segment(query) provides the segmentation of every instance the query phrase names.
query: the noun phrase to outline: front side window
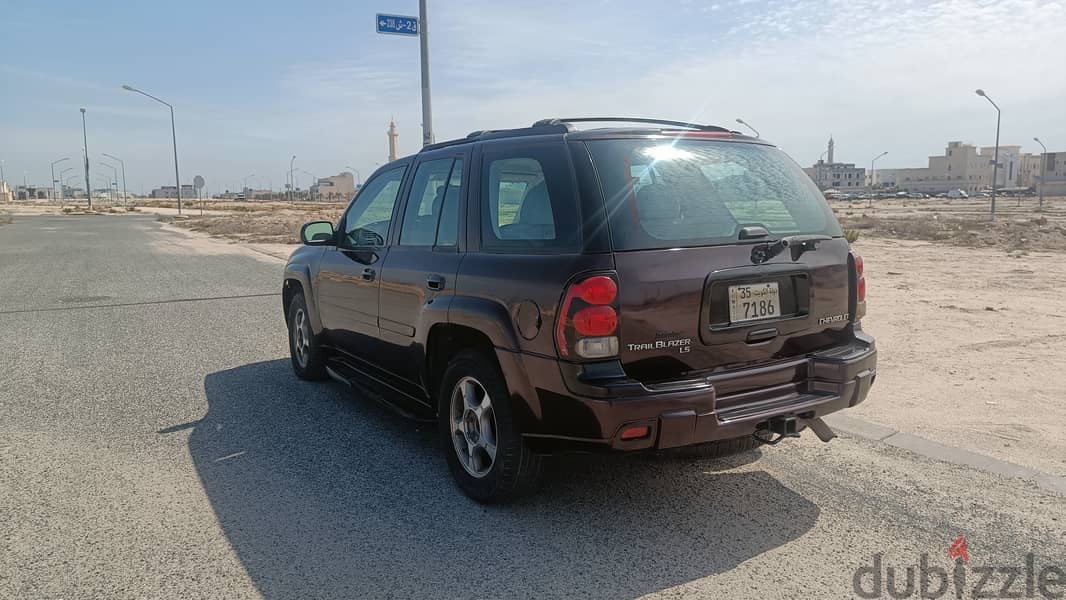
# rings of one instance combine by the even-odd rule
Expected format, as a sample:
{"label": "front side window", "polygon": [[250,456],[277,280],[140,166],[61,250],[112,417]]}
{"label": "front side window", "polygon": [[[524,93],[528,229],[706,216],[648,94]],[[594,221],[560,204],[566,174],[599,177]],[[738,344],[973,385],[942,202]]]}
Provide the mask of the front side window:
{"label": "front side window", "polygon": [[344,235],[341,245],[351,247],[377,247],[385,245],[395,204],[406,167],[398,167],[381,173],[365,184],[361,189],[344,216]]}
{"label": "front side window", "polygon": [[434,244],[439,221],[444,208],[444,201],[454,160],[450,158],[422,162],[416,170],[405,210],[399,244],[404,245],[430,246]]}

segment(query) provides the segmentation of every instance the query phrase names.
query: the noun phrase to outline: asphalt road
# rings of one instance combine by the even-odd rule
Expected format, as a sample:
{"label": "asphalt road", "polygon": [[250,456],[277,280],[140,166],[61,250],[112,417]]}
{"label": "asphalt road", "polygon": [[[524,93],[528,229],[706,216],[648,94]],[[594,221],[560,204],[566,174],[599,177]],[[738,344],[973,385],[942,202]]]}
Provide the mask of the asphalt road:
{"label": "asphalt road", "polygon": [[[452,484],[432,431],[411,424],[332,383],[299,382],[290,371],[278,292],[280,263],[221,242],[194,243],[144,216],[21,217],[0,228],[0,598],[198,598],[527,597],[624,598],[641,596],[811,598],[852,597],[855,571],[881,560],[881,597],[888,597],[887,567],[895,567],[897,592],[905,586],[905,570],[927,554],[929,564],[950,570],[949,545],[961,534],[966,538],[969,560],[966,598],[981,578],[972,569],[984,565],[1024,568],[1030,552],[1036,569],[1066,566],[1066,500],[1027,483],[928,459],[885,445],[844,437],[824,445],[809,435],[724,464],[649,457],[573,457],[556,461],[542,494],[506,507],[482,507],[466,499]],[[876,584],[870,568],[861,581],[868,592]]]}

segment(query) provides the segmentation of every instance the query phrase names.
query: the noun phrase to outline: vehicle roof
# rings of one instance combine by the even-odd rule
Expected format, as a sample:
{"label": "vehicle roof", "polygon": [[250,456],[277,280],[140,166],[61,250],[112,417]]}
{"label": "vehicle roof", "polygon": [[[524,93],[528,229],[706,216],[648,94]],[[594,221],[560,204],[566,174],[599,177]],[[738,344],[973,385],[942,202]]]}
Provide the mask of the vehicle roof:
{"label": "vehicle roof", "polygon": [[[539,120],[529,127],[497,130],[480,130],[472,132],[465,137],[439,142],[425,146],[417,153],[405,156],[382,166],[379,170],[409,162],[422,153],[444,148],[493,140],[533,137],[550,137],[554,135],[570,140],[585,140],[619,138],[652,138],[675,139],[679,137],[694,139],[706,139],[715,141],[753,143],[764,145],[774,145],[770,142],[722,127],[677,121],[647,118],[605,117],[583,117],[579,118],[553,118]],[[585,129],[574,128],[574,122],[609,122],[640,123],[640,125],[600,127]]]}

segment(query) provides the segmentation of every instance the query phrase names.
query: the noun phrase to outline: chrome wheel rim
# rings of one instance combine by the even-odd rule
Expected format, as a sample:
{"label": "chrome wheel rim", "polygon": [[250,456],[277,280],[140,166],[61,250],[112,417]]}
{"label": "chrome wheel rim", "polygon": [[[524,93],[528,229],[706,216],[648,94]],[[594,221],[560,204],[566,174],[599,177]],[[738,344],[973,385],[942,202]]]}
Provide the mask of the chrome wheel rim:
{"label": "chrome wheel rim", "polygon": [[463,377],[456,384],[451,395],[449,417],[449,424],[454,448],[460,463],[469,474],[476,478],[481,478],[487,475],[494,465],[498,442],[496,421],[491,400],[483,385],[473,377]]}
{"label": "chrome wheel rim", "polygon": [[309,359],[311,334],[308,320],[305,311],[301,308],[297,308],[294,318],[293,326],[291,334],[292,336],[293,350],[298,363],[302,368],[306,367]]}

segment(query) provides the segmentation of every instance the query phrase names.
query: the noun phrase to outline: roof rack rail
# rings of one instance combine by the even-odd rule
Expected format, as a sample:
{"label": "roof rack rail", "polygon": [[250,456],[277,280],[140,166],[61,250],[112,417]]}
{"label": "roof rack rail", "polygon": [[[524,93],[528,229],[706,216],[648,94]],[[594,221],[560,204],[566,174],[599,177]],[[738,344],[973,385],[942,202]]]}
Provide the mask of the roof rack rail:
{"label": "roof rack rail", "polygon": [[577,118],[552,118],[539,120],[533,124],[533,127],[541,127],[551,125],[566,124],[580,122],[613,122],[646,123],[651,124],[666,125],[674,127],[680,127],[702,131],[729,132],[730,130],[719,126],[699,124],[679,121],[649,118],[629,117],[579,117]]}
{"label": "roof rack rail", "polygon": [[[464,137],[435,143],[423,147],[419,152],[442,148],[470,142],[476,140],[492,139],[538,135],[544,135],[550,133],[565,133],[573,129],[563,123],[554,123],[536,127],[494,130],[475,130]],[[548,126],[552,127],[546,130]]]}

